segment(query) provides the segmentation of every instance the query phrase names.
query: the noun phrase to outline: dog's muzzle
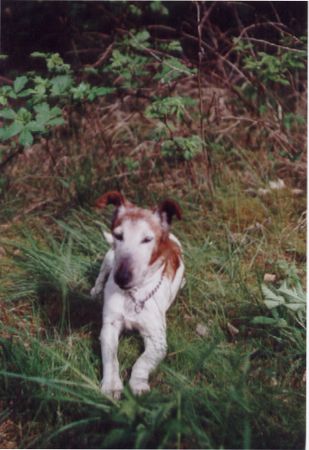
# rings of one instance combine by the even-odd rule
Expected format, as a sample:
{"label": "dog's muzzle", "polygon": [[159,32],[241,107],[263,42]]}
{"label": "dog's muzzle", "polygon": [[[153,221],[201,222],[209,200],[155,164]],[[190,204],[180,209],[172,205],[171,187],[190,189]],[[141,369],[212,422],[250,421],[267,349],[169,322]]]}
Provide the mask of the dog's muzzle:
{"label": "dog's muzzle", "polygon": [[122,289],[130,289],[133,276],[132,269],[131,271],[130,258],[126,258],[121,261],[116,270],[114,274],[114,280],[117,285]]}

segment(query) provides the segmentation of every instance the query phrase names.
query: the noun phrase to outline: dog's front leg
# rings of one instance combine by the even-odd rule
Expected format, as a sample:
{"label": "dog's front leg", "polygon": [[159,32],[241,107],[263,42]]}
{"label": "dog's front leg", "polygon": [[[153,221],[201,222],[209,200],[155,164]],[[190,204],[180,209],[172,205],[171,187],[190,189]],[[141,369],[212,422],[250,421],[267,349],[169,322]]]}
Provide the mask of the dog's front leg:
{"label": "dog's front leg", "polygon": [[105,257],[102,263],[99,274],[95,282],[95,286],[91,289],[90,294],[93,297],[98,297],[102,295],[103,293],[104,285],[111,271],[113,263],[114,258],[114,254],[113,250],[109,250],[105,256]]}
{"label": "dog's front leg", "polygon": [[101,332],[100,337],[102,354],[103,368],[103,377],[101,387],[102,392],[108,396],[119,399],[123,389],[123,385],[119,375],[119,364],[117,356],[119,337],[121,331],[122,325],[120,321],[115,321],[111,323],[104,323]]}
{"label": "dog's front leg", "polygon": [[144,339],[145,349],[144,353],[139,358],[136,362],[133,367],[129,384],[134,394],[139,395],[150,390],[148,382],[150,373],[154,370],[163,358],[165,357],[167,349],[165,327],[163,326],[153,330],[146,334],[142,333]]}

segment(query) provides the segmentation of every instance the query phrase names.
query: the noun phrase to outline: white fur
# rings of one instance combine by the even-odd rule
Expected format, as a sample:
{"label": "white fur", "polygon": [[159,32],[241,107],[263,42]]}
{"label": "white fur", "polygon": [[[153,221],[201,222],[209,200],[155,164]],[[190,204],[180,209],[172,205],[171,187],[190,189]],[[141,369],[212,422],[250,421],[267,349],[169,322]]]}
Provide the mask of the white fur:
{"label": "white fur", "polygon": [[[106,254],[94,287],[91,291],[91,295],[99,295],[103,289],[104,280],[108,277],[104,290],[103,324],[100,336],[103,362],[103,371],[102,390],[104,394],[116,398],[120,397],[123,385],[119,375],[119,366],[117,355],[119,336],[123,329],[137,329],[143,337],[145,348],[144,353],[138,358],[133,367],[129,383],[132,390],[135,394],[140,394],[150,389],[148,382],[149,376],[166,354],[167,347],[166,340],[166,312],[174,300],[179,289],[183,284],[184,265],[182,260],[172,281],[163,273],[164,267],[161,260],[151,266],[148,264],[155,244],[155,237],[151,228],[144,219],[136,221],[123,221],[121,229],[115,228],[114,233],[123,233],[123,241],[118,241],[113,237],[112,247]],[[147,300],[141,312],[136,312],[134,304],[127,291],[120,289],[114,280],[114,274],[118,259],[125,254],[129,254],[133,261],[133,291],[136,299],[143,299],[162,281],[159,288],[152,297]],[[177,238],[170,233],[170,238],[182,248]],[[150,242],[142,243],[144,237],[153,238]],[[110,235],[106,234],[107,241],[111,244]]]}

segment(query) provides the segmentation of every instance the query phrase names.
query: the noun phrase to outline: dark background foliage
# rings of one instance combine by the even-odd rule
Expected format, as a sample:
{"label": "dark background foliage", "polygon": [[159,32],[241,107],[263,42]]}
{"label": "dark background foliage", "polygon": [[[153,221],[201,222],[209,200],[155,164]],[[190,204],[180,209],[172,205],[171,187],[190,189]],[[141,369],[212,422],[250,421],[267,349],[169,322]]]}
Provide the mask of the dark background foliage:
{"label": "dark background foliage", "polygon": [[[164,25],[174,29],[153,29],[152,34],[156,37],[179,39],[182,45],[185,55],[192,60],[197,60],[197,46],[192,46],[183,35],[184,31],[196,36],[195,7],[192,2],[162,2],[170,13],[164,16],[149,9],[148,2],[129,2],[137,5],[143,12],[142,16],[136,16],[130,13],[125,2],[87,2],[61,1],[51,2],[2,0],[2,11],[1,52],[9,55],[9,59],[3,64],[5,72],[9,69],[25,70],[32,67],[31,62],[27,56],[34,51],[58,52],[75,66],[95,60],[95,51],[83,54],[78,59],[74,54],[75,45],[82,46],[86,49],[95,45],[100,52],[100,46],[113,37],[122,29],[138,28],[156,24]],[[208,2],[209,8],[215,3],[212,13],[212,19],[220,33],[236,34],[240,23],[245,27],[253,24],[279,20],[295,34],[300,35],[306,32],[307,26],[307,2],[303,1],[271,2],[253,2],[241,2],[237,5],[232,2]],[[274,40],[278,37],[276,32],[268,27],[261,27],[257,32],[256,37]],[[100,33],[99,39],[94,36],[88,36],[92,32]],[[207,28],[203,32],[203,37],[207,39]],[[219,42],[219,46],[224,46],[224,42]]]}

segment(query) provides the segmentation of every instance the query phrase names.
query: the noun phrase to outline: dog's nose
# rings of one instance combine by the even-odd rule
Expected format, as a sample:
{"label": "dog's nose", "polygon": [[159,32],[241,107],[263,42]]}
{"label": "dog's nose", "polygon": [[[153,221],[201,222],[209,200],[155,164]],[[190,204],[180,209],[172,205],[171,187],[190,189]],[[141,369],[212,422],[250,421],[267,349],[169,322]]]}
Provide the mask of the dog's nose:
{"label": "dog's nose", "polygon": [[129,261],[126,259],[121,262],[118,267],[114,275],[114,279],[116,284],[122,289],[126,289],[130,287],[129,286],[132,280],[132,270],[131,272]]}

